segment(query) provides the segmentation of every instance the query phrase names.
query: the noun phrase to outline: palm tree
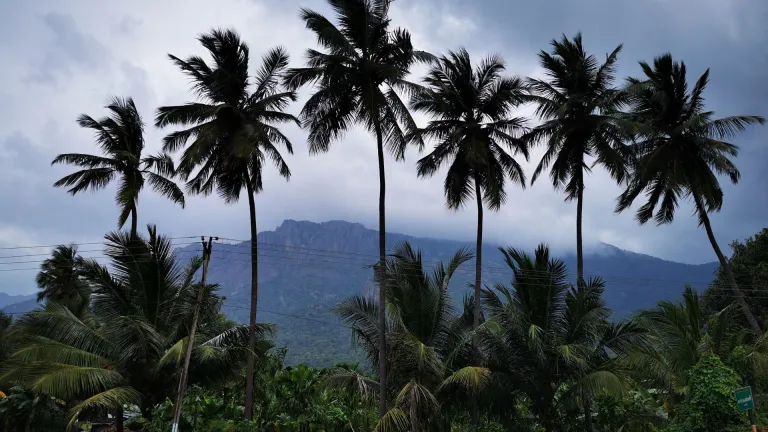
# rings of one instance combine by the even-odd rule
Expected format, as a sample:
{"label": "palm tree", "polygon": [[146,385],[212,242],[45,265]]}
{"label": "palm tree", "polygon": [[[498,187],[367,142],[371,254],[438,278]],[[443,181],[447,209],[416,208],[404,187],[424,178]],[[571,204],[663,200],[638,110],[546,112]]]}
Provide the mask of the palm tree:
{"label": "palm tree", "polygon": [[[513,135],[523,129],[524,119],[510,118],[511,110],[518,104],[525,89],[520,79],[501,77],[505,62],[498,56],[489,56],[473,69],[469,54],[464,48],[439,58],[424,79],[425,87],[413,95],[410,108],[436,117],[421,132],[423,137],[430,137],[439,141],[433,151],[418,162],[418,175],[425,178],[434,175],[443,164],[450,163],[444,185],[446,203],[452,211],[462,207],[474,196],[477,203],[476,259],[474,291],[474,328],[480,324],[481,308],[480,302],[482,257],[483,215],[484,200],[490,210],[497,211],[506,199],[504,184],[507,179],[525,188],[525,175],[521,166],[505,149],[521,153],[528,159],[527,144]],[[471,408],[473,425],[477,427],[477,406],[474,400]]]}
{"label": "palm tree", "polygon": [[[421,253],[406,242],[396,248],[387,263],[388,286],[390,290],[387,318],[387,352],[390,369],[389,387],[398,391],[394,406],[380,420],[377,430],[394,430],[395,425],[413,431],[447,430],[439,414],[438,394],[444,387],[455,386],[466,388],[469,375],[480,375],[484,378],[490,373],[486,368],[468,367],[454,371],[445,369],[459,346],[452,344],[456,339],[452,325],[455,319],[454,310],[448,289],[452,277],[464,263],[472,259],[472,254],[464,249],[457,251],[446,264],[438,263],[431,272],[425,269]],[[375,364],[379,357],[378,335],[380,331],[378,316],[380,309],[376,303],[362,296],[352,296],[339,304],[334,311],[353,329],[353,337],[362,347],[369,361]],[[350,390],[356,388],[364,391],[372,385],[353,371],[339,371],[332,380]]]}
{"label": "palm tree", "polygon": [[[385,148],[398,160],[403,159],[407,143],[412,140],[421,146],[415,123],[396,90],[406,90],[414,86],[405,80],[411,65],[416,61],[431,58],[428,54],[413,49],[409,32],[401,29],[391,29],[388,14],[390,0],[328,0],[340,25],[334,25],[327,17],[308,9],[301,9],[301,16],[308,29],[315,33],[318,43],[328,52],[321,52],[311,49],[307,51],[308,67],[289,70],[284,79],[291,90],[309,84],[317,84],[317,89],[307,101],[301,112],[302,123],[309,129],[308,143],[310,153],[328,152],[332,141],[337,140],[355,123],[360,123],[376,137],[379,175],[379,261],[375,268],[380,286],[379,295],[383,300],[386,295],[385,278],[381,273],[386,266],[385,181],[384,154]],[[383,416],[386,411],[386,368],[385,301],[380,301],[379,366],[380,384],[379,415]]]}
{"label": "palm tree", "polygon": [[125,98],[112,97],[105,107],[111,112],[109,116],[96,120],[90,116],[83,114],[76,120],[80,126],[94,130],[97,144],[101,147],[104,156],[74,153],[59,154],[51,164],[66,163],[75,165],[84,169],[59,179],[53,186],[58,187],[69,187],[68,192],[74,195],[89,189],[94,190],[103,189],[119,175],[120,181],[117,190],[116,200],[120,209],[118,220],[118,228],[122,228],[130,215],[131,219],[131,233],[136,236],[138,219],[137,208],[139,195],[146,180],[154,191],[184,207],[184,195],[178,186],[168,178],[175,173],[173,161],[166,153],[142,158],[144,147],[144,125],[132,98]]}
{"label": "palm tree", "polygon": [[67,305],[75,315],[82,316],[87,310],[90,304],[90,289],[83,278],[82,269],[84,260],[77,252],[77,245],[57,245],[51,253],[50,257],[43,261],[40,272],[36,276],[37,285],[40,290],[37,295],[37,302],[52,301]]}
{"label": "palm tree", "polygon": [[711,352],[727,360],[735,348],[744,344],[746,334],[736,324],[734,310],[730,307],[708,317],[698,294],[692,287],[686,285],[681,302],[662,301],[652,308],[642,311],[635,319],[650,333],[654,343],[644,348],[633,350],[628,363],[638,376],[639,381],[647,386],[665,390],[668,394],[668,398],[679,399],[686,393],[687,379],[687,371],[695,365],[703,353]]}
{"label": "palm tree", "polygon": [[462,49],[439,58],[424,80],[426,85],[424,89],[415,93],[411,102],[411,109],[430,114],[435,118],[421,132],[423,136],[433,138],[439,141],[434,150],[418,162],[418,175],[426,177],[433,176],[443,164],[450,163],[444,186],[446,202],[450,209],[455,210],[464,206],[473,195],[477,203],[478,220],[477,225],[474,313],[474,326],[479,325],[481,312],[480,303],[483,218],[483,200],[490,210],[498,210],[507,197],[503,186],[507,179],[525,188],[525,175],[521,166],[507,152],[505,147],[528,158],[526,143],[513,136],[524,127],[524,118],[509,118],[512,109],[520,102],[524,87],[520,79],[501,77],[505,62],[498,56],[490,56],[473,69],[468,52]]}
{"label": "palm tree", "polygon": [[546,168],[551,166],[550,177],[555,189],[565,188],[566,200],[577,200],[576,240],[577,244],[577,282],[582,283],[584,279],[582,224],[584,177],[597,165],[602,165],[618,183],[625,179],[627,151],[623,143],[621,123],[617,114],[625,99],[622,93],[612,88],[617,58],[622,46],[617,46],[606,58],[605,63],[599,64],[596,58],[584,50],[581,34],[577,34],[571,41],[565,35],[560,41],[552,40],[552,53],[539,52],[540,63],[547,76],[548,80],[530,79],[529,83],[533,94],[527,99],[537,105],[536,115],[543,121],[525,137],[533,143],[543,143],[547,149],[534,172],[531,180],[532,184]]}
{"label": "palm tree", "polygon": [[540,244],[533,257],[517,249],[500,249],[513,275],[511,287],[501,284],[483,291],[485,304],[489,317],[481,332],[487,351],[488,366],[494,373],[502,376],[509,385],[509,391],[522,393],[530,402],[532,411],[545,431],[562,431],[568,417],[563,411],[570,405],[589,406],[586,402],[602,391],[620,393],[625,385],[622,376],[607,357],[622,353],[637,340],[639,332],[632,325],[610,325],[608,321],[609,311],[602,300],[603,281],[598,278],[591,278],[577,287],[569,285],[567,268],[561,260],[550,258],[549,248]]}
{"label": "palm tree", "polygon": [[690,392],[690,371],[703,357],[714,354],[737,372],[746,384],[756,385],[757,377],[765,376],[768,366],[768,340],[764,338],[753,339],[750,330],[741,324],[740,308],[734,303],[721,310],[711,314],[706,311],[705,302],[691,286],[685,286],[681,302],[661,301],[654,307],[640,312],[635,321],[645,328],[650,338],[650,343],[631,350],[624,361],[638,383],[647,388],[656,388],[668,405],[678,405]]}
{"label": "palm tree", "polygon": [[[170,396],[175,383],[197,298],[198,285],[193,278],[202,263],[198,256],[184,268],[176,261],[171,242],[150,226],[149,235],[146,239],[123,232],[107,234],[105,254],[109,257],[111,270],[93,260],[83,260],[83,275],[92,290],[92,316],[85,318],[75,316],[65,305],[50,300],[44,308],[24,315],[16,325],[20,338],[0,380],[4,382],[22,382],[34,391],[46,393],[60,399],[76,402],[69,412],[70,424],[76,420],[80,412],[96,408],[115,409],[120,424],[123,404],[137,404],[145,416],[150,416],[153,407]],[[200,342],[196,342],[192,358],[192,377],[199,382],[210,382],[229,376],[246,361],[248,326],[231,327],[218,334],[206,333],[207,324],[217,320],[222,299],[215,294],[216,285],[208,285],[200,310]],[[260,334],[269,331],[268,327],[258,327]]]}
{"label": "palm tree", "polygon": [[[282,177],[290,179],[291,171],[277,148],[281,144],[292,155],[292,144],[276,125],[288,122],[299,123],[298,119],[284,111],[288,104],[296,99],[295,91],[281,91],[278,80],[288,64],[289,56],[282,47],[274,48],[265,54],[252,85],[248,73],[249,49],[235,31],[216,29],[197,38],[214,60],[211,66],[200,57],[192,56],[185,60],[169,54],[172,61],[192,80],[194,92],[201,100],[181,105],[158,108],[156,126],[180,125],[187,128],[168,135],[164,140],[164,150],[176,152],[192,140],[183,153],[179,166],[180,174],[185,181],[188,193],[207,195],[215,190],[228,203],[237,202],[244,187],[247,193],[249,206],[251,241],[251,299],[249,324],[252,331],[251,346],[255,348],[258,298],[258,257],[255,194],[263,190],[263,167],[267,160],[273,163]],[[252,419],[254,359],[249,357],[247,369],[247,385],[245,407],[246,418]]]}
{"label": "palm tree", "polygon": [[726,175],[734,185],[739,179],[741,173],[730,158],[738,155],[738,147],[725,141],[744,131],[748,125],[764,123],[764,118],[756,116],[734,116],[715,119],[713,111],[705,111],[703,94],[709,79],[709,69],[700,76],[692,89],[688,91],[685,62],[675,62],[670,54],[665,54],[654,59],[652,66],[644,62],[640,63],[645,75],[645,79],[629,79],[629,91],[632,95],[632,112],[630,117],[638,126],[638,138],[633,148],[637,158],[631,181],[618,199],[616,211],[621,212],[629,208],[638,196],[645,191],[648,201],[637,210],[636,218],[642,225],[653,218],[658,225],[672,223],[680,198],[692,197],[699,222],[704,228],[736,299],[749,323],[757,335],[761,336],[763,332],[740,291],[728,261],[717,243],[708,215],[722,208],[723,194],[717,175]]}

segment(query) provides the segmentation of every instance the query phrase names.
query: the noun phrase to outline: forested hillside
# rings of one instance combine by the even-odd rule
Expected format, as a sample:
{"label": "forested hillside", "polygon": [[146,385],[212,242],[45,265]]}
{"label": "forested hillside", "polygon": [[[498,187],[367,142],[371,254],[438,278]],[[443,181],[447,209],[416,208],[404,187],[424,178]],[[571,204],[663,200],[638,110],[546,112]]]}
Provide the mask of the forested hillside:
{"label": "forested hillside", "polygon": [[[290,365],[301,362],[316,366],[328,366],[337,361],[359,359],[353,354],[349,331],[340,326],[331,310],[338,302],[352,294],[375,294],[371,266],[376,263],[377,232],[360,224],[343,221],[315,222],[286,220],[273,231],[261,231],[258,236],[259,244],[260,320],[276,323],[278,327],[278,344],[284,344],[289,348],[286,360]],[[717,264],[687,265],[626,251],[604,244],[599,250],[585,257],[586,276],[601,276],[606,281],[605,300],[618,319],[638,309],[652,306],[658,301],[678,298],[685,284],[689,284],[702,292],[713,279]],[[229,318],[247,323],[250,280],[249,242],[233,242],[214,246],[210,267],[210,281],[220,284],[220,294],[226,297],[223,309]],[[472,244],[442,239],[418,238],[402,234],[387,233],[387,250],[407,240],[422,251],[425,262],[437,262],[447,259],[458,249]],[[511,275],[496,244],[488,242],[484,246],[484,281],[489,287],[498,282],[508,282]],[[469,292],[467,286],[473,279],[471,262],[451,279],[451,296],[459,303]],[[200,254],[200,244],[179,248],[179,257],[188,257]],[[575,269],[575,255],[562,257],[571,272]]]}

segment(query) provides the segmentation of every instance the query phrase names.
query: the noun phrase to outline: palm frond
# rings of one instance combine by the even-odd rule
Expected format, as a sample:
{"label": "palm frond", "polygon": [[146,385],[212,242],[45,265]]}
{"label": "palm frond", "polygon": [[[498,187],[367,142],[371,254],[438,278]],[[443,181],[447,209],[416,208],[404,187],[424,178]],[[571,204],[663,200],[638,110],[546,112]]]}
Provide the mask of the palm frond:
{"label": "palm frond", "polygon": [[180,205],[183,209],[185,206],[185,200],[183,191],[178,186],[176,183],[159,174],[156,174],[152,172],[147,172],[145,175],[147,176],[147,180],[152,189],[159,194],[168,198],[173,202]]}
{"label": "palm frond", "polygon": [[85,191],[90,190],[94,191],[105,188],[117,176],[117,172],[111,168],[91,168],[89,169],[81,170],[66,176],[54,183],[54,187],[71,187],[67,192],[73,195]]}
{"label": "palm frond", "polygon": [[491,372],[488,368],[471,366],[467,366],[454,372],[445,379],[440,385],[439,390],[452,386],[460,387],[467,394],[472,394],[477,395],[483,392],[489,385],[491,381]]}
{"label": "palm frond", "polygon": [[104,391],[94,395],[78,403],[71,408],[69,412],[70,421],[68,427],[72,427],[80,414],[83,410],[95,408],[104,408],[109,409],[122,408],[123,406],[136,404],[141,398],[141,394],[133,388],[129,386],[120,386]]}

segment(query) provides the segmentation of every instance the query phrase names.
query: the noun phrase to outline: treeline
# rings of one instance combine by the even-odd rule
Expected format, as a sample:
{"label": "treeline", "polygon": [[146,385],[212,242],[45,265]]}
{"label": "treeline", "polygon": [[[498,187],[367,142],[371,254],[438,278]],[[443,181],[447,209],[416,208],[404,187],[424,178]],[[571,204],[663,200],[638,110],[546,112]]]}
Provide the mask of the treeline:
{"label": "treeline", "polygon": [[[604,281],[593,277],[580,286],[569,283],[567,267],[542,244],[532,253],[510,248],[501,250],[510,274],[510,282],[482,289],[480,325],[475,326],[472,294],[456,305],[447,289],[453,275],[474,256],[471,250],[459,250],[447,261],[430,267],[412,246],[405,242],[387,257],[387,362],[391,372],[385,389],[389,409],[380,420],[377,415],[379,382],[373,373],[378,359],[378,300],[356,295],[338,304],[334,311],[349,326],[355,343],[374,369],[343,363],[327,369],[284,366],[285,349],[275,349],[269,338],[273,329],[268,325],[257,326],[253,420],[243,420],[248,327],[229,322],[218,312],[221,304],[214,285],[206,286],[190,371],[191,387],[182,404],[181,431],[432,431],[465,430],[476,423],[479,431],[737,431],[747,426],[747,415],[736,410],[734,389],[750,384],[755,395],[759,424],[764,424],[767,343],[750,330],[742,313],[717,278],[702,297],[687,286],[679,302],[663,302],[626,320],[615,321],[603,301]],[[175,263],[168,240],[151,230],[147,239],[133,237],[127,232],[107,238],[112,270],[78,256],[72,248],[60,246],[44,264],[38,277],[45,306],[13,322],[0,314],[4,399],[0,400],[0,426],[9,431],[54,431],[69,426],[83,427],[111,421],[106,414],[126,415],[125,428],[135,431],[169,431],[183,350],[200,285],[192,281],[201,259],[195,259],[185,267]],[[733,243],[735,276],[766,292],[762,268],[768,266],[768,228],[743,243]],[[756,292],[748,299],[765,321],[765,296]]]}
{"label": "treeline", "polygon": [[[764,118],[749,115],[717,118],[703,104],[709,71],[689,83],[685,64],[666,53],[640,65],[644,75],[617,83],[615,72],[621,44],[601,61],[585,49],[581,35],[553,40],[550,48],[537,54],[546,76],[540,80],[507,75],[503,59],[495,54],[474,62],[463,48],[439,55],[415,49],[407,30],[391,26],[388,0],[329,0],[335,21],[306,8],[299,14],[320,47],[307,50],[305,67],[289,68],[289,54],[279,46],[265,53],[255,74],[249,71],[249,48],[234,30],[215,29],[198,38],[208,56],[168,57],[191,81],[192,101],[156,109],[155,127],[179,127],[164,138],[161,154],[145,156],[144,124],[131,97],[111,99],[104,118],[81,115],[77,124],[93,130],[103,156],[66,153],[53,160],[81,168],[54,183],[74,195],[117,182],[118,227],[131,221],[130,231],[106,236],[110,267],[75,258],[73,249],[58,248],[50,260],[69,269],[56,275],[67,298],[48,291],[46,308],[20,319],[18,334],[28,334],[45,348],[23,348],[12,356],[28,365],[3,374],[4,381],[26,383],[31,389],[77,403],[69,408],[72,422],[88,410],[122,410],[126,404],[137,404],[145,417],[171,392],[179,364],[191,355],[190,380],[214,362],[236,372],[241,356],[246,365],[243,415],[248,422],[255,421],[259,345],[270,328],[257,324],[258,283],[256,196],[263,188],[264,165],[271,163],[286,180],[292,173],[281,152],[293,153],[293,145],[279,126],[293,123],[306,130],[309,153],[324,153],[352,127],[363,127],[376,139],[379,180],[379,261],[375,268],[380,300],[357,299],[339,306],[377,370],[377,384],[357,380],[378,393],[378,426],[424,430],[444,426],[439,391],[464,392],[466,398],[450,398],[477,429],[506,395],[531,411],[513,418],[534,418],[533,423],[548,430],[562,430],[573,415],[563,412],[566,402],[583,417],[583,428],[591,432],[599,390],[619,383],[606,372],[588,374],[592,367],[615,363],[623,348],[600,344],[607,332],[628,329],[614,328],[601,301],[602,281],[584,279],[582,240],[584,178],[593,168],[604,168],[625,191],[617,198],[616,212],[624,212],[644,196],[635,216],[639,222],[671,223],[681,200],[689,198],[721,264],[720,276],[730,293],[721,299],[725,311],[735,301],[753,342],[762,340],[763,331],[728,260],[716,240],[708,215],[722,208],[723,196],[718,175],[737,183],[740,174],[733,161],[739,148],[727,141]],[[417,162],[417,176],[428,178],[446,166],[444,189],[447,206],[455,209],[474,201],[477,206],[476,279],[458,324],[449,308],[442,321],[417,331],[410,326],[396,296],[401,289],[418,297],[435,278],[446,277],[452,264],[426,278],[398,278],[399,267],[415,265],[418,255],[406,248],[388,259],[385,248],[385,152],[399,162],[410,146],[422,151],[429,142],[435,147]],[[244,190],[249,204],[251,239],[251,301],[248,329],[215,319],[203,312],[217,310],[214,288],[193,282],[194,262],[186,274],[173,262],[168,241],[151,229],[146,239],[138,234],[138,198],[145,185],[184,207],[184,194],[219,194],[228,204],[239,200]],[[508,184],[524,187],[547,173],[554,187],[576,202],[577,281],[574,288],[557,278],[565,269],[541,246],[532,257],[515,250],[505,250],[514,278],[511,286],[486,289],[481,279],[483,212],[503,207]],[[534,397],[519,388],[496,381],[520,354],[533,356],[508,373],[525,371],[528,379],[554,373],[548,394]],[[545,151],[533,173],[525,173],[519,163],[537,145]],[[297,117],[287,111],[302,87],[311,92]],[[569,318],[588,309],[589,328],[569,328]],[[417,63],[427,64],[428,72],[418,83],[409,80],[410,69]],[[517,109],[526,104],[535,106],[535,119],[517,115]],[[426,125],[417,125],[411,112],[424,112],[430,119]],[[185,339],[198,328],[203,341]],[[465,341],[445,341],[447,331]],[[399,339],[407,332],[417,332],[415,338]],[[43,270],[39,285],[47,290]],[[185,192],[173,180],[183,180]],[[421,357],[406,353],[413,347]]]}

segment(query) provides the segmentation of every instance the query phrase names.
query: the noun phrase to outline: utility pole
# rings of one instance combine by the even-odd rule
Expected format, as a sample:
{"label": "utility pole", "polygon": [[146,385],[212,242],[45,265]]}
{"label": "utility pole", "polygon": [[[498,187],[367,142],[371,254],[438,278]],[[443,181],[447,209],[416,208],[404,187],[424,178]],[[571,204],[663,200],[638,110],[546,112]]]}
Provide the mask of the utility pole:
{"label": "utility pole", "polygon": [[[211,259],[213,238],[209,236],[207,242],[203,236],[201,239],[203,250],[202,256],[203,260],[201,281],[196,304],[194,308],[193,319],[188,339],[185,349],[185,355],[174,407],[174,412],[172,426],[172,432],[178,432],[182,404],[187,385],[189,367],[199,316],[200,308],[204,298],[208,265]],[[217,236],[214,240],[218,240]]]}

